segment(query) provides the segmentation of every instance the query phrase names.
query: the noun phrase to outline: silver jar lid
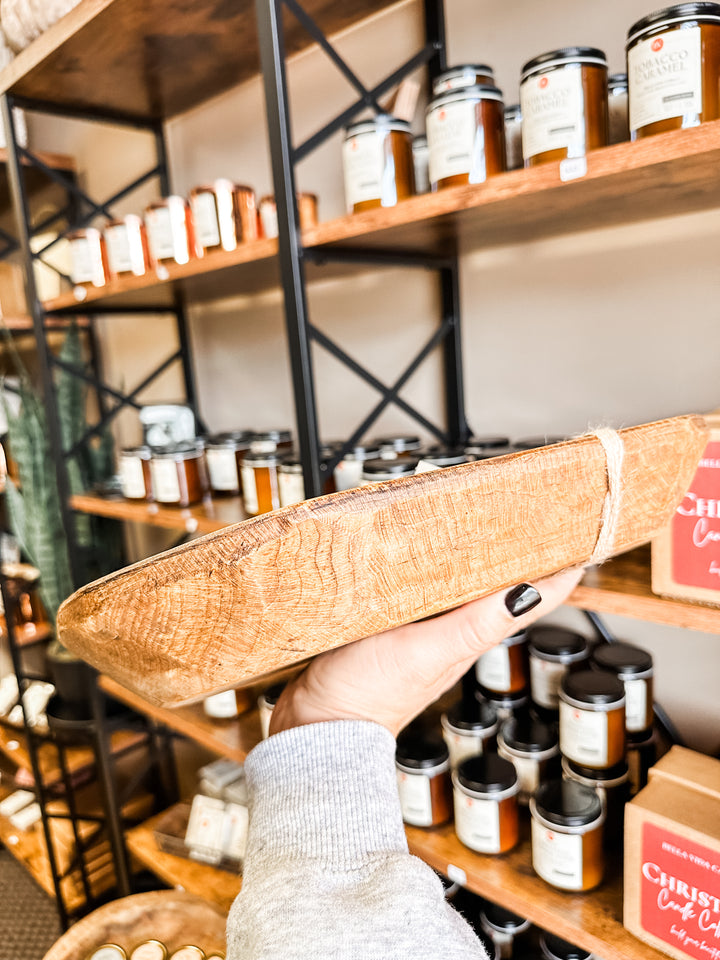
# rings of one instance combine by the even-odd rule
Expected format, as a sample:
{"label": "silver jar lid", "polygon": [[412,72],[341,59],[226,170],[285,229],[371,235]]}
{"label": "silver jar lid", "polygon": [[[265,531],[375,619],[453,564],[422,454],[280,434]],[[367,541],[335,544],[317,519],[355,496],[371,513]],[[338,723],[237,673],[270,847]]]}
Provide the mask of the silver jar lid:
{"label": "silver jar lid", "polygon": [[494,86],[486,85],[473,85],[475,86],[464,87],[441,94],[433,98],[428,105],[426,113],[429,114],[439,108],[455,102],[465,102],[469,101],[480,102],[484,100],[503,102],[503,95],[500,89]]}
{"label": "silver jar lid", "polygon": [[409,122],[396,118],[389,114],[379,114],[372,118],[358,121],[349,125],[345,131],[345,139],[348,140],[355,136],[375,132],[388,132],[393,131],[410,134],[411,132],[411,127]]}

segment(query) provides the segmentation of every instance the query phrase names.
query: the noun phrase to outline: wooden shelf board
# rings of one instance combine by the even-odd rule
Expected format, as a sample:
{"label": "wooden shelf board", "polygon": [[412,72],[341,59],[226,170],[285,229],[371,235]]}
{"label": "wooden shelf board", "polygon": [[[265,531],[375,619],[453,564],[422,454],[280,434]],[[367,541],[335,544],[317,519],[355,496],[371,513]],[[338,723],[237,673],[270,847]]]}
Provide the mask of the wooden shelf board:
{"label": "wooden shelf board", "polygon": [[584,609],[636,618],[662,624],[713,633],[720,633],[720,608],[661,597],[652,592],[650,584],[650,547],[648,545],[620,556],[599,567],[590,570],[568,600],[568,604]]}
{"label": "wooden shelf board", "polygon": [[[505,173],[482,184],[457,187],[409,199],[392,208],[373,210],[328,221],[303,232],[304,244],[317,251],[348,250],[375,251],[393,250],[440,257],[458,250],[463,252],[522,241],[708,209],[720,206],[720,180],[713,174],[720,160],[720,119],[695,128],[667,133],[632,143],[624,143],[590,152],[586,176],[563,184],[558,163]],[[88,290],[80,302],[71,290],[45,305],[52,311],[77,311],[82,303],[117,306],[154,305],[169,307],[174,286],[190,298],[199,301],[268,290],[278,286],[277,240],[259,240],[239,246],[235,251],[214,253],[185,265],[169,265],[166,280],[152,273],[143,277],[116,280],[104,287]],[[308,281],[354,275],[369,268],[360,264],[307,262]]]}
{"label": "wooden shelf board", "polygon": [[[250,0],[204,0],[189,4],[184,0],[84,0],[22,52],[0,73],[0,92],[10,91],[19,96],[104,114],[121,113],[141,118],[170,118],[258,74],[260,67],[254,3]],[[389,0],[306,0],[303,6],[329,36],[391,5]],[[309,46],[312,40],[295,19],[286,14],[286,49],[289,56]],[[192,60],[193,70],[186,69]]]}
{"label": "wooden shelf board", "polygon": [[164,528],[189,532],[208,533],[218,530],[248,518],[243,506],[242,497],[232,497],[212,499],[208,498],[200,504],[184,509],[137,501],[129,501],[122,498],[106,498],[93,494],[71,495],[70,504],[74,510],[101,516],[147,524]]}
{"label": "wooden shelf board", "polygon": [[240,890],[242,883],[241,876],[192,860],[177,856],[159,849],[153,831],[165,814],[161,813],[126,832],[126,840],[128,848],[135,858],[169,885],[182,887],[187,892],[196,894],[217,905],[227,912]]}
{"label": "wooden shelf board", "polygon": [[101,676],[99,682],[101,689],[111,696],[170,728],[192,739],[210,751],[240,763],[244,762],[248,753],[261,739],[259,714],[255,709],[233,721],[214,721],[207,717],[201,704],[170,708],[154,705],[105,675]]}
{"label": "wooden shelf board", "polygon": [[610,879],[596,890],[583,894],[564,893],[545,883],[532,870],[529,840],[521,843],[518,848],[503,856],[484,856],[473,852],[459,842],[452,824],[432,831],[406,827],[410,851],[446,876],[450,865],[463,870],[467,877],[466,887],[471,891],[529,919],[538,926],[591,951],[605,960],[660,960],[662,955],[632,936],[622,925],[622,891],[620,879]]}

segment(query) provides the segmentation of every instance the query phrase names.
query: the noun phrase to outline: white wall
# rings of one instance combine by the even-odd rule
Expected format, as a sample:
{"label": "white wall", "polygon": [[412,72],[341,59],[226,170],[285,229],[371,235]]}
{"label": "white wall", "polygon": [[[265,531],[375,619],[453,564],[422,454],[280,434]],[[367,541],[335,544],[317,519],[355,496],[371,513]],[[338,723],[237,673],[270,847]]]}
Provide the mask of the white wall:
{"label": "white wall", "polygon": [[[507,431],[510,435],[581,432],[590,423],[630,424],[686,411],[705,411],[719,404],[715,377],[720,357],[717,255],[720,223],[717,211],[468,254],[461,266],[467,408],[475,431]],[[202,409],[211,428],[292,424],[293,414],[280,300],[277,293],[193,308],[192,329]],[[516,102],[521,63],[546,49],[577,43],[599,46],[607,52],[612,72],[624,68],[623,40],[630,24],[656,7],[648,0],[555,0],[541,5],[530,0],[447,0],[450,62],[486,60],[494,66],[507,103]],[[388,269],[348,281],[316,284],[310,290],[311,319],[382,378],[391,380],[433,330],[438,312],[433,278],[410,271]],[[168,127],[175,189],[180,192],[221,174],[253,185],[259,194],[272,191],[260,83],[254,80],[173,121]],[[720,711],[714,682],[720,653],[717,638],[633,621],[610,620],[624,638],[645,644],[656,656],[659,696],[693,745],[709,751],[720,748]],[[421,45],[419,7],[413,0],[340,37],[337,45],[366,83],[372,84]],[[318,51],[310,51],[295,58],[289,68],[296,143],[352,100],[350,88]],[[315,352],[322,434],[328,439],[349,434],[378,396],[320,351]],[[167,326],[146,318],[121,328],[116,317],[106,322],[105,355],[110,379],[126,384],[141,377],[140,366],[165,353]],[[92,156],[87,181],[107,180],[110,162],[113,182],[142,159],[144,147],[135,138],[129,155],[112,134],[84,133],[80,147],[55,120],[32,132],[46,146]],[[300,168],[298,187],[319,193],[321,220],[338,216],[343,211],[339,134]],[[431,417],[441,418],[438,366],[431,364],[413,379],[403,394]],[[412,425],[401,412],[390,409],[377,429],[404,429]],[[172,397],[178,382],[168,379],[154,395]],[[135,428],[126,418],[124,436]]]}

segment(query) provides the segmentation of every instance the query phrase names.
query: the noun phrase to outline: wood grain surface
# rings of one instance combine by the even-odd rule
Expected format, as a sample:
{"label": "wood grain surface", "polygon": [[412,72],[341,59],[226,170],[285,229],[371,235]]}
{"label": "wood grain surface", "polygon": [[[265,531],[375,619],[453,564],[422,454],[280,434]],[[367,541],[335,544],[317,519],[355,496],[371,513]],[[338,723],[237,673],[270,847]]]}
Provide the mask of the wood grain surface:
{"label": "wood grain surface", "polygon": [[[589,561],[597,540],[607,488],[606,454],[599,440],[591,435],[555,445],[322,497],[226,528],[84,587],[62,605],[58,618],[58,635],[70,649],[125,686],[156,702],[180,704],[235,686],[356,639],[446,610],[497,590]],[[707,430],[701,418],[682,417],[620,431],[624,442],[622,509],[617,526],[614,552],[624,552],[648,540],[666,525],[690,482],[706,443]]]}

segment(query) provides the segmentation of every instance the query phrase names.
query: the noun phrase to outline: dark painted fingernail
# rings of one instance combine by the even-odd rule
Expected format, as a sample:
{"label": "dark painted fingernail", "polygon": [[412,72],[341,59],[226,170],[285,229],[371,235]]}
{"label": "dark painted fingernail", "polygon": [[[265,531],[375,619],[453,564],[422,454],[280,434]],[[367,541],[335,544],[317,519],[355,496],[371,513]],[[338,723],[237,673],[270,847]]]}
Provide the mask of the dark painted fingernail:
{"label": "dark painted fingernail", "polygon": [[530,611],[540,603],[542,598],[537,590],[531,584],[523,583],[510,590],[505,599],[505,604],[510,614],[514,617],[518,617]]}

